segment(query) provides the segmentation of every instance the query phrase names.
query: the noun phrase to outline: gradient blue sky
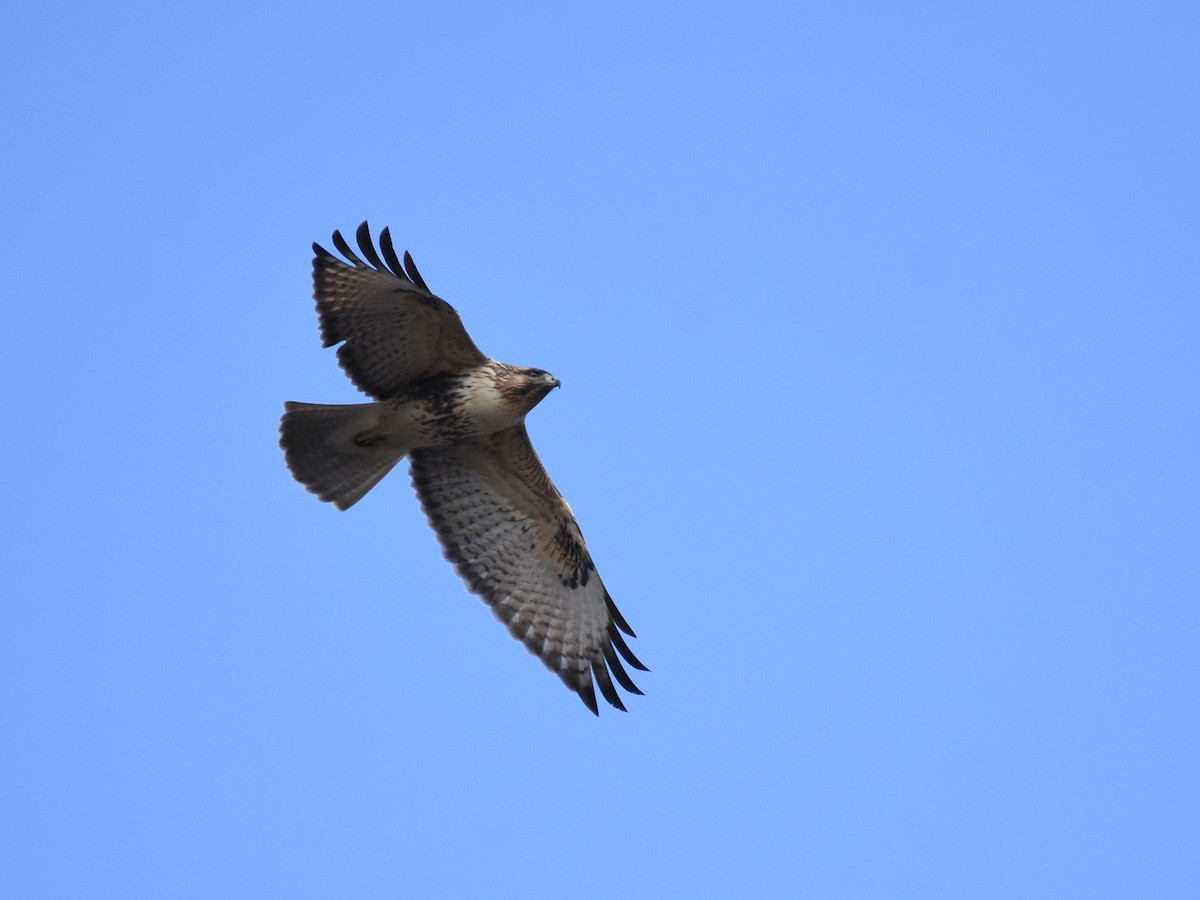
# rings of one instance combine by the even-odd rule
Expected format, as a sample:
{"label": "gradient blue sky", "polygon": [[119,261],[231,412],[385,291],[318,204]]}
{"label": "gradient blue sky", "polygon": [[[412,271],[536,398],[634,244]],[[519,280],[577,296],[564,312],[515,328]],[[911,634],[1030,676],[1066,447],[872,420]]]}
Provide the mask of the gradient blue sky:
{"label": "gradient blue sky", "polygon": [[[23,4],[7,11],[1,93],[6,320],[4,605],[0,606],[0,896],[26,898],[563,896],[582,897],[1200,897],[1200,52],[1200,7],[1193,3],[345,4]],[[490,355],[552,370],[564,384],[529,420],[536,446],[579,518],[601,572],[637,634],[646,696],[596,719],[506,633],[442,560],[401,469],[348,514],[320,504],[289,478],[275,440],[283,400],[353,402],[358,396],[319,342],[309,282],[310,243],[364,220],[389,227]]]}

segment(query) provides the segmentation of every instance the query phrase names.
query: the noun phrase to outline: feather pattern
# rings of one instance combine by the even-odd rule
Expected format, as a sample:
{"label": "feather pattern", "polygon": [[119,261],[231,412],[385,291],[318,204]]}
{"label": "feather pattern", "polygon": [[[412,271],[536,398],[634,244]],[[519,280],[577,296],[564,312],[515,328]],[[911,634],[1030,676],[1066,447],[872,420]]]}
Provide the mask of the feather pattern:
{"label": "feather pattern", "polygon": [[358,246],[366,261],[356,254],[339,232],[334,232],[333,243],[349,264],[314,243],[313,281],[323,347],[339,345],[338,362],[359,389],[377,399],[389,399],[412,383],[437,375],[463,373],[488,361],[468,335],[457,312],[448,303],[431,293],[406,252],[403,266],[396,257],[389,233],[384,229],[385,264],[373,245],[366,222],[357,231]]}
{"label": "feather pattern", "polygon": [[636,669],[646,669],[620,637],[617,622],[632,636],[597,573],[571,511],[549,479],[530,442],[524,424],[449,447],[414,450],[410,456],[413,484],[430,523],[438,535],[445,553],[470,589],[488,603],[512,633],[594,711],[598,711],[592,678],[609,704],[625,710],[609,673],[630,693],[641,693],[624,669],[620,657]]}

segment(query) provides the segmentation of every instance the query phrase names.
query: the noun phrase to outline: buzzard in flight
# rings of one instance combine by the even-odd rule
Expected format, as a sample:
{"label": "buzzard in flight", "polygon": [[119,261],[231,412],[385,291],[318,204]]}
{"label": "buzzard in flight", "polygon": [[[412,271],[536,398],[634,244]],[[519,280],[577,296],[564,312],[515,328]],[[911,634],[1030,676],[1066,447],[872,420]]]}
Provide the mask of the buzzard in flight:
{"label": "buzzard in flight", "polygon": [[531,444],[523,419],[560,381],[541,369],[504,365],[484,355],[468,335],[456,310],[429,290],[408,253],[398,258],[388,229],[382,230],[377,251],[365,221],[355,234],[362,259],[336,230],[332,241],[347,263],[314,243],[314,293],[324,347],[339,345],[338,362],[357,387],[376,401],[348,406],[286,402],[280,442],[292,473],[310,492],[344,510],[355,504],[405,456],[410,458],[412,481],[424,511],[443,548],[470,591],[480,596],[518,639],[597,714],[594,682],[609,705],[625,710],[612,679],[634,694],[641,694],[620,661],[645,671],[621,634],[634,635],[599,578],[571,510],[551,482]]}

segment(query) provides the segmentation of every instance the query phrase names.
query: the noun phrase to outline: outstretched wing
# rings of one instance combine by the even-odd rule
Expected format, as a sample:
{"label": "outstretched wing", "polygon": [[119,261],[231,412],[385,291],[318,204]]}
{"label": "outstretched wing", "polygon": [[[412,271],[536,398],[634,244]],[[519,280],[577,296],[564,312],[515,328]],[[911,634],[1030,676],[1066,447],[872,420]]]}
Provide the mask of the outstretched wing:
{"label": "outstretched wing", "polygon": [[435,375],[463,372],[489,360],[470,339],[455,309],[430,292],[407,251],[402,262],[396,255],[388,228],[379,235],[382,258],[373,243],[366,221],[357,229],[356,240],[366,262],[354,252],[338,230],[333,233],[334,246],[349,262],[344,262],[314,242],[313,277],[315,299],[319,313],[323,346],[342,344],[338,351],[339,364],[360,390],[378,399],[389,399],[410,383]]}
{"label": "outstretched wing", "polygon": [[594,711],[598,712],[593,679],[610,705],[625,710],[611,679],[632,693],[642,694],[622,667],[621,658],[637,669],[645,670],[624,641],[621,632],[634,636],[599,578],[572,513],[548,477],[522,425],[450,447],[419,449],[410,454],[413,483],[423,508],[449,559],[472,591],[485,600],[514,635]]}

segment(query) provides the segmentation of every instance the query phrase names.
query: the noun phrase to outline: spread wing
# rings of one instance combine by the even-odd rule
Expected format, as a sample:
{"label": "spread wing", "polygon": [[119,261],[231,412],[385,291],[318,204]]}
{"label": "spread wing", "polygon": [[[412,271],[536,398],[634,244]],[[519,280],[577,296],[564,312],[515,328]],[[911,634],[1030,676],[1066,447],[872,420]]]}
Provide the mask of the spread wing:
{"label": "spread wing", "polygon": [[333,232],[333,243],[349,262],[344,262],[314,242],[313,277],[314,295],[319,313],[323,346],[342,344],[338,351],[339,364],[360,390],[378,399],[387,399],[412,382],[435,375],[458,373],[489,361],[470,339],[453,307],[430,292],[407,251],[401,261],[396,254],[388,228],[379,235],[382,258],[372,242],[367,222],[360,224],[355,237],[366,262],[356,254],[338,231]]}
{"label": "spread wing", "polygon": [[598,712],[593,679],[610,705],[625,710],[611,679],[632,693],[642,694],[622,667],[621,658],[637,669],[645,670],[624,641],[621,632],[634,636],[600,580],[570,509],[550,481],[522,425],[446,448],[415,449],[410,455],[413,483],[424,510],[447,555],[472,592],[483,598],[516,637],[594,711]]}

